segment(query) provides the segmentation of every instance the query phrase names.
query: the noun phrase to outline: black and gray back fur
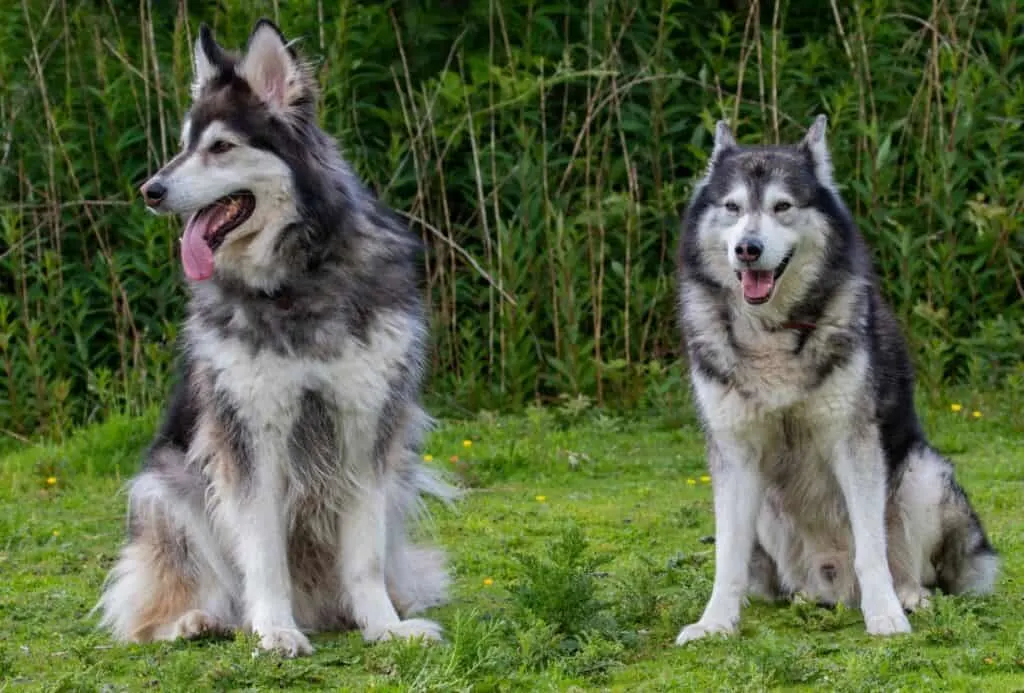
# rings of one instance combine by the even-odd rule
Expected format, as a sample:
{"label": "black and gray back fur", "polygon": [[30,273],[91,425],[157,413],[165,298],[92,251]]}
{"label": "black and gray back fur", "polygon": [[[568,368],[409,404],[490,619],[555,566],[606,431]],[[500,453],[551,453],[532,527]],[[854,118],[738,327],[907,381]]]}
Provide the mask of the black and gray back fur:
{"label": "black and gray back fur", "polygon": [[312,651],[305,633],[355,627],[369,640],[397,637],[440,637],[438,624],[410,616],[445,600],[448,581],[442,551],[414,544],[408,534],[427,494],[450,500],[457,492],[421,460],[420,447],[430,421],[419,401],[429,339],[421,286],[420,240],[353,175],[332,141],[317,125],[315,79],[274,25],[264,20],[255,25],[244,55],[232,55],[217,45],[205,25],[196,43],[193,103],[183,123],[182,151],[147,182],[143,192],[154,211],[191,216],[242,189],[256,199],[251,215],[212,250],[213,276],[190,283],[191,297],[182,345],[180,378],[142,470],[130,483],[129,538],[97,604],[117,640],[140,642],[243,629],[256,632],[262,648],[292,656]]}
{"label": "black and gray back fur", "polygon": [[882,636],[911,630],[904,612],[926,605],[930,590],[983,593],[993,589],[999,559],[949,462],[929,445],[915,410],[911,361],[899,325],[880,294],[869,250],[834,184],[823,115],[818,117],[800,143],[780,146],[739,146],[724,122],[719,122],[708,170],[696,186],[683,220],[678,273],[679,320],[689,359],[692,386],[705,431],[715,494],[716,562],[714,589],[701,619],[679,632],[679,644],[716,632],[735,632],[747,592],[774,597],[799,593],[823,603],[860,602],[868,632]]}

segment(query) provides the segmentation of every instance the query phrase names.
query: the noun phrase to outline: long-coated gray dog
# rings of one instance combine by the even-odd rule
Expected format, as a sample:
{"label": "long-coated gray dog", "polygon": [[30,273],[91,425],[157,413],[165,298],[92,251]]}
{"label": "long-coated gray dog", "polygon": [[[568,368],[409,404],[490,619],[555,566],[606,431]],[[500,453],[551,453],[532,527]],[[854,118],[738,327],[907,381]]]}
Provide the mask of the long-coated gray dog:
{"label": "long-coated gray dog", "polygon": [[292,656],[312,652],[306,632],[356,626],[368,641],[392,637],[440,637],[438,624],[409,616],[444,600],[448,578],[440,551],[412,544],[407,527],[426,494],[452,499],[454,490],[422,463],[418,451],[429,420],[419,402],[427,341],[426,315],[420,291],[420,240],[359,182],[317,122],[314,76],[272,23],[258,21],[242,56],[222,50],[204,25],[195,46],[193,102],[182,127],[182,151],[146,182],[141,191],[153,212],[179,214],[186,220],[180,251],[192,293],[183,340],[181,378],[142,471],[131,481],[128,540],[99,601],[103,622],[121,640],[142,642],[241,629],[255,631],[263,648]]}

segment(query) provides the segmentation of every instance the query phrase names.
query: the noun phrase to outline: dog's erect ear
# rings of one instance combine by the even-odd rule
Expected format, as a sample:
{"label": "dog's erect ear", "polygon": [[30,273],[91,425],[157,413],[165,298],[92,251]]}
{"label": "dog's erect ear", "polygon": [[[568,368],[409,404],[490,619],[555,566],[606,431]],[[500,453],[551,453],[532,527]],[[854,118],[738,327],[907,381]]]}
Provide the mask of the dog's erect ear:
{"label": "dog's erect ear", "polygon": [[725,120],[720,120],[716,122],[714,142],[712,153],[710,159],[710,165],[713,165],[722,153],[727,150],[737,146],[737,143],[728,124]]}
{"label": "dog's erect ear", "polygon": [[827,117],[823,114],[819,114],[811,125],[799,146],[806,151],[813,165],[815,176],[822,185],[829,188],[834,188],[831,158],[826,139]]}
{"label": "dog's erect ear", "polygon": [[204,22],[200,27],[198,36],[195,41],[193,59],[194,71],[191,92],[192,98],[196,99],[204,86],[217,75],[224,60],[224,55],[223,51],[214,39],[208,26]]}
{"label": "dog's erect ear", "polygon": [[303,67],[280,31],[270,20],[260,19],[255,25],[249,39],[244,57],[238,67],[238,72],[248,83],[253,90],[269,107],[282,110],[286,109],[304,89]]}
{"label": "dog's erect ear", "polygon": [[698,183],[697,188],[703,187],[711,176],[722,155],[727,151],[738,146],[736,141],[729,126],[725,120],[720,120],[716,122],[713,148],[702,177]]}

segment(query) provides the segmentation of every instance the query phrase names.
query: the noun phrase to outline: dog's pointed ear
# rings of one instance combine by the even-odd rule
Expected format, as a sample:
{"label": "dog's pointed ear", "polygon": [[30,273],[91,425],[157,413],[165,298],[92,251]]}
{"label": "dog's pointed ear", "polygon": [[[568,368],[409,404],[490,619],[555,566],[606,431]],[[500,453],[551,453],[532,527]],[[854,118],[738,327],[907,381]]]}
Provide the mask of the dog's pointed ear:
{"label": "dog's pointed ear", "polygon": [[725,120],[718,120],[715,125],[714,140],[712,151],[707,163],[704,173],[697,187],[702,187],[709,179],[723,154],[729,150],[738,146],[736,141],[728,124]]}
{"label": "dog's pointed ear", "polygon": [[819,114],[811,125],[800,144],[801,148],[807,153],[812,163],[816,179],[824,186],[830,188],[834,187],[831,158],[827,143],[826,133],[828,121],[824,114]]}
{"label": "dog's pointed ear", "polygon": [[269,107],[284,110],[293,102],[303,89],[304,83],[303,66],[277,26],[268,19],[261,19],[256,22],[248,42],[245,55],[238,66],[238,74],[245,79],[253,90]]}
{"label": "dog's pointed ear", "polygon": [[193,80],[191,88],[192,99],[196,99],[204,86],[217,75],[224,58],[223,51],[216,42],[208,25],[204,23],[200,25],[199,34],[195,41],[193,55]]}
{"label": "dog's pointed ear", "polygon": [[719,120],[716,124],[713,148],[710,161],[713,164],[724,151],[736,147],[737,143],[728,124],[725,120]]}

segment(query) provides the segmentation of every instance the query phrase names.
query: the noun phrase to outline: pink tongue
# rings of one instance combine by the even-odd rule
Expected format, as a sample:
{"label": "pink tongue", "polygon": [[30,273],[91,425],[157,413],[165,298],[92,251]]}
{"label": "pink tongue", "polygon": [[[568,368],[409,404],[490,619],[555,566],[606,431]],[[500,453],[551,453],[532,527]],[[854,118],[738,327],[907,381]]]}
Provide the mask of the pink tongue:
{"label": "pink tongue", "polygon": [[186,276],[195,281],[202,281],[210,278],[214,271],[214,265],[213,252],[205,238],[213,215],[210,210],[200,210],[191,217],[186,226],[181,242],[181,255]]}
{"label": "pink tongue", "polygon": [[772,271],[756,270],[744,270],[740,272],[743,291],[745,298],[750,299],[758,300],[766,298],[771,292],[774,284],[774,277]]}

